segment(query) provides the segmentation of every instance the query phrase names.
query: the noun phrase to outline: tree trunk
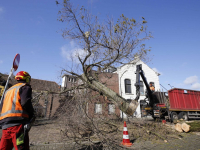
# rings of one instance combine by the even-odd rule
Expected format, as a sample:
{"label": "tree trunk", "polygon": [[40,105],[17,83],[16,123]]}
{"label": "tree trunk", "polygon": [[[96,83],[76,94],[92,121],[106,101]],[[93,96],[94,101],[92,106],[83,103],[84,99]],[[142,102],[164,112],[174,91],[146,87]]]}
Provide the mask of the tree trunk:
{"label": "tree trunk", "polygon": [[175,129],[179,132],[183,132],[182,127],[180,123],[178,123],[175,125]]}
{"label": "tree trunk", "polygon": [[175,129],[180,132],[181,132],[182,129],[184,132],[190,132],[188,131],[193,132],[199,132],[200,130],[200,121],[195,121],[197,120],[190,122],[181,121],[175,125]]}
{"label": "tree trunk", "polygon": [[190,127],[190,131],[193,132],[200,132],[200,121],[195,120],[195,121],[190,122],[186,122]]}
{"label": "tree trunk", "polygon": [[185,132],[189,132],[190,130],[190,128],[191,126],[185,123],[181,123],[183,124],[181,126],[183,131]]}
{"label": "tree trunk", "polygon": [[103,95],[107,96],[109,99],[110,100],[116,104],[117,104],[117,105],[121,111],[127,114],[128,116],[132,116],[134,112],[135,112],[138,105],[138,102],[134,100],[133,99],[131,103],[129,103],[125,100],[127,99],[125,99],[115,92],[101,83],[97,81],[94,79],[93,79],[89,81],[87,79],[83,73],[82,77],[85,81],[86,83],[87,81],[88,86],[92,88],[92,89],[96,89],[99,93],[103,93]]}

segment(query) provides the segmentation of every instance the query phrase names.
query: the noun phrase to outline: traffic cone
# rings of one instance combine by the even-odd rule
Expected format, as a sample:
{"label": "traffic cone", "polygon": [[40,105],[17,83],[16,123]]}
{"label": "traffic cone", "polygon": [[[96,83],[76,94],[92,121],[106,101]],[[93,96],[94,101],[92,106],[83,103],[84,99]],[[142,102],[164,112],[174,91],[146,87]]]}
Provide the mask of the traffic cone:
{"label": "traffic cone", "polygon": [[132,146],[132,143],[130,141],[127,128],[126,123],[126,121],[124,121],[124,127],[123,136],[123,140],[121,144],[125,146],[130,147]]}

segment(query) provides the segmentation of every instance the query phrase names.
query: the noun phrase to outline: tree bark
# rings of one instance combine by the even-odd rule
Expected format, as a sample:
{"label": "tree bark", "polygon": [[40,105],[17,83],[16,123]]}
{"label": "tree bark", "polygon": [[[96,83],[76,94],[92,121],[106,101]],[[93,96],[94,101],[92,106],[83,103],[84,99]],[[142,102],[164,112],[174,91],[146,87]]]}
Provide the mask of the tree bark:
{"label": "tree bark", "polygon": [[109,99],[110,100],[116,104],[117,104],[117,105],[121,111],[125,113],[129,116],[132,116],[134,112],[135,112],[138,105],[138,102],[134,100],[133,99],[131,103],[129,103],[125,100],[127,99],[125,99],[115,92],[101,83],[95,80],[96,79],[91,79],[89,82],[88,80],[84,74],[83,73],[82,77],[85,82],[87,82],[87,85],[93,89],[96,89],[99,93],[103,93],[103,95],[107,96]]}
{"label": "tree bark", "polygon": [[187,123],[190,127],[190,131],[193,132],[200,132],[200,121],[195,120],[195,121],[190,122],[186,122],[186,125]]}

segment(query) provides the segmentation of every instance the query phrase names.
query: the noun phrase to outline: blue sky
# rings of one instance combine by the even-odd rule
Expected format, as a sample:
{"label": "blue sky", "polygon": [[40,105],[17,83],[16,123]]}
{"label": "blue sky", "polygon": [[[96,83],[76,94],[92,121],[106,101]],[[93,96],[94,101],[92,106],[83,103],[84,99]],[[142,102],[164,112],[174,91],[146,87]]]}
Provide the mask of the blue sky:
{"label": "blue sky", "polygon": [[[112,0],[73,0],[73,4],[75,5],[85,6],[93,15],[98,15],[101,20],[106,19],[108,15],[116,20],[122,13],[129,18],[134,18],[139,21],[143,16],[148,22],[148,30],[152,32],[154,38],[145,43],[153,48],[150,54],[152,61],[147,64],[156,70],[160,73],[160,82],[165,88],[170,89],[169,84],[174,87],[200,90],[200,70],[198,67],[200,63],[199,54],[200,56],[200,31],[199,27],[200,23],[200,0]],[[20,53],[21,58],[19,67],[17,71],[25,70],[29,72],[33,78],[45,80],[55,81],[61,85],[60,74],[61,67],[65,67],[69,64],[66,49],[71,50],[73,49],[73,42],[62,38],[62,37],[59,31],[65,27],[65,23],[57,22],[59,6],[55,5],[55,0],[22,0],[18,1],[14,0],[0,2],[0,72],[5,73],[9,73],[15,53]]]}

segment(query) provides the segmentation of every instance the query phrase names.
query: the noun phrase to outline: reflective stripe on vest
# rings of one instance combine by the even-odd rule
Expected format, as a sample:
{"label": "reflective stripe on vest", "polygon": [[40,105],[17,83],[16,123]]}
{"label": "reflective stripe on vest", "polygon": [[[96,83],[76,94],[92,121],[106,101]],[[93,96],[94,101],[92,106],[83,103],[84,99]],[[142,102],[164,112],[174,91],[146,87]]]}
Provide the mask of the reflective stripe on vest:
{"label": "reflective stripe on vest", "polygon": [[24,83],[19,83],[10,88],[6,91],[4,99],[2,108],[0,116],[0,120],[1,120],[8,117],[23,117],[27,118],[29,117],[27,113],[24,111],[23,110],[19,100],[20,100],[19,91],[20,88],[26,84]]}

